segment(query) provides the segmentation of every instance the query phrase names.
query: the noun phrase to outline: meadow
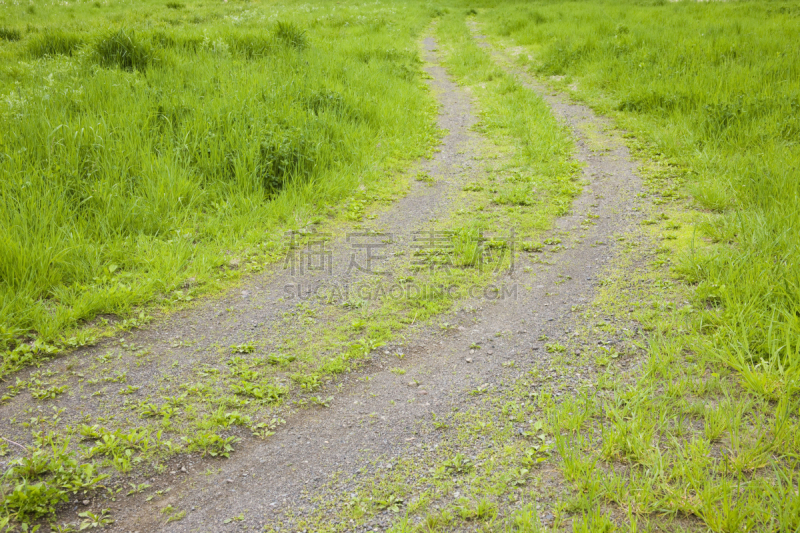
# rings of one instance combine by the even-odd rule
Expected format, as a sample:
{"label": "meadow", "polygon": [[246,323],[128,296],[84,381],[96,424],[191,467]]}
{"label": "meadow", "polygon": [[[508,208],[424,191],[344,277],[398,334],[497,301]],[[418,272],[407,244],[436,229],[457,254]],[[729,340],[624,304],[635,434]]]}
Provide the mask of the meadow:
{"label": "meadow", "polygon": [[90,343],[102,328],[85,328],[95,317],[138,320],[135,307],[156,301],[181,303],[237,273],[228,267],[246,259],[257,268],[271,257],[286,230],[301,228],[335,215],[332,205],[353,200],[366,187],[386,182],[402,164],[429,152],[438,135],[430,119],[436,105],[421,81],[417,37],[431,18],[423,6],[388,3],[367,6],[315,5],[286,8],[245,3],[225,4],[54,2],[0,7],[0,278],[0,350],[4,351],[3,375],[59,349]]}

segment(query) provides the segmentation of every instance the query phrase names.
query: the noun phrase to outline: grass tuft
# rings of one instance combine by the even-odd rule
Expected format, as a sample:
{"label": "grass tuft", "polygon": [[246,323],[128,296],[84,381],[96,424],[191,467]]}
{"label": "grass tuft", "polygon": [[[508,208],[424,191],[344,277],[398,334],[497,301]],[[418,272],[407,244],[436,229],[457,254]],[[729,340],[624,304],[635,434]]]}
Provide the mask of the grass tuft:
{"label": "grass tuft", "polygon": [[99,40],[94,47],[95,56],[99,64],[106,67],[114,67],[129,71],[145,71],[150,63],[154,60],[154,53],[150,45],[138,38],[134,32],[127,32],[123,30],[119,30]]}
{"label": "grass tuft", "polygon": [[[161,12],[168,24],[154,25],[139,12],[127,12],[124,30],[93,33],[105,13],[86,5],[69,29],[31,31],[18,58],[10,47],[7,57],[15,76],[0,77],[0,328],[0,376],[49,357],[61,349],[92,343],[98,332],[92,321],[98,314],[112,313],[133,321],[141,312],[134,307],[156,301],[188,302],[225,279],[258,269],[276,259],[284,231],[299,221],[336,215],[333,206],[352,197],[359,184],[365,187],[352,204],[365,206],[401,162],[426,154],[438,136],[432,120],[433,99],[423,85],[421,66],[414,43],[428,19],[423,6],[415,6],[392,27],[370,22],[364,11],[340,13],[319,23],[302,9],[286,8],[278,25],[265,31],[263,22],[272,12],[256,8],[245,17],[230,5],[186,5],[187,24],[171,25],[173,14]],[[63,6],[39,6],[42,20],[63,15]],[[240,269],[227,269],[231,250],[246,259]],[[377,4],[368,11],[381,21],[388,9]],[[381,59],[365,62],[354,60],[358,53]],[[323,48],[307,46],[315,39],[329,44]],[[47,62],[29,62],[28,57],[50,57]],[[191,292],[183,288],[185,279],[193,279]],[[26,6],[12,7],[21,17]],[[146,71],[147,78],[129,73]],[[393,69],[402,65],[402,77]]]}
{"label": "grass tuft", "polygon": [[264,57],[272,53],[275,47],[275,42],[270,37],[259,32],[260,33],[238,33],[229,35],[224,42],[229,46],[232,52],[242,57],[249,59],[256,59]]}
{"label": "grass tuft", "polygon": [[276,25],[274,32],[275,37],[281,42],[288,46],[292,47],[298,50],[304,50],[308,45],[308,39],[305,30],[304,30],[292,22],[280,21]]}
{"label": "grass tuft", "polygon": [[61,55],[70,56],[83,44],[83,40],[80,36],[58,30],[46,30],[46,31],[32,38],[28,44],[28,51],[31,56],[38,58]]}
{"label": "grass tuft", "polygon": [[22,35],[20,31],[16,29],[4,27],[0,27],[0,40],[13,41],[17,41],[21,39]]}

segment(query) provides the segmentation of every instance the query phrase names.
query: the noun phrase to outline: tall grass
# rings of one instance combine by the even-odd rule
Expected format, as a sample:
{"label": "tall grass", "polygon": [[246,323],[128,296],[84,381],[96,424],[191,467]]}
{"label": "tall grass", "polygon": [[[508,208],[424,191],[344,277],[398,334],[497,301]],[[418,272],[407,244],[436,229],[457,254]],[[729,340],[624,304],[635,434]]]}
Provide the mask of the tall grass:
{"label": "tall grass", "polygon": [[72,55],[83,43],[83,39],[78,35],[58,30],[48,29],[41,34],[33,37],[28,42],[28,50],[30,55],[35,58],[40,58],[48,56],[65,55]]}
{"label": "tall grass", "polygon": [[94,49],[96,59],[99,64],[108,67],[116,67],[130,71],[137,70],[144,71],[156,57],[151,46],[137,38],[135,33],[118,30],[98,40]]}
{"label": "tall grass", "polygon": [[[181,286],[188,277],[201,282],[219,277],[231,254],[272,244],[287,227],[306,224],[329,206],[353,194],[358,186],[375,184],[400,162],[423,155],[434,144],[433,103],[422,80],[415,38],[429,20],[420,8],[385,5],[309,9],[187,6],[179,11],[152,5],[161,12],[154,22],[133,7],[109,18],[87,7],[83,18],[63,30],[33,27],[17,48],[2,52],[13,58],[0,82],[0,347],[9,351],[31,338],[52,343],[66,330],[101,313],[121,313]],[[26,16],[49,21],[57,5]],[[15,352],[5,353],[5,371],[18,366]]]}
{"label": "tall grass", "polygon": [[22,34],[20,30],[16,29],[8,28],[4,27],[0,27],[0,40],[13,41],[17,41],[22,38]]}
{"label": "tall grass", "polygon": [[567,76],[565,83],[577,82],[581,95],[608,112],[618,111],[635,127],[646,133],[661,152],[690,169],[688,189],[699,205],[710,213],[704,234],[721,245],[690,254],[680,268],[690,282],[697,284],[698,307],[718,309],[706,317],[714,331],[712,348],[731,363],[796,374],[800,369],[800,116],[800,49],[793,44],[800,29],[800,6],[795,2],[593,2],[504,2],[485,14],[490,32],[510,38],[530,51],[529,66],[544,76]]}

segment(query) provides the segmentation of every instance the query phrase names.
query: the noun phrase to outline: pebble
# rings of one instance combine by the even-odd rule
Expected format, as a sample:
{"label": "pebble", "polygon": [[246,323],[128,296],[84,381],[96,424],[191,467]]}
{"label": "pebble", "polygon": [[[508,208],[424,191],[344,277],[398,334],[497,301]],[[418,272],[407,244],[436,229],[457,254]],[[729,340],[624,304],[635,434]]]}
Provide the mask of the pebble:
{"label": "pebble", "polygon": [[83,500],[83,505],[88,505],[90,504],[90,500]]}
{"label": "pebble", "polygon": [[229,483],[233,483],[233,479],[227,479],[226,481]]}
{"label": "pebble", "polygon": [[472,358],[466,358],[466,362],[468,363],[472,363]]}

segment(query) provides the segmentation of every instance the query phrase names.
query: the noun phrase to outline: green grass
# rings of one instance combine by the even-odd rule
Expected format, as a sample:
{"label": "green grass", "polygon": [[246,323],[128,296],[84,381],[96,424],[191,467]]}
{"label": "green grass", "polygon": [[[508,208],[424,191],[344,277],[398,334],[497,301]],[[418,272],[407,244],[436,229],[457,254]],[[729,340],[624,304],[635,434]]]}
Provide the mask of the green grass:
{"label": "green grass", "polygon": [[679,269],[689,282],[698,286],[695,295],[698,308],[713,308],[705,326],[713,330],[713,350],[735,368],[753,367],[776,378],[800,369],[800,233],[793,230],[800,226],[800,150],[800,50],[789,44],[800,28],[798,2],[626,3],[597,2],[521,4],[508,1],[480,17],[489,33],[506,38],[526,49],[522,63],[542,76],[564,76],[562,86],[577,85],[577,93],[602,111],[618,114],[623,124],[646,137],[655,149],[686,170],[686,190],[708,215],[697,236],[719,244],[704,250],[687,250]]}
{"label": "green grass", "polygon": [[98,7],[88,4],[2,7],[0,58],[0,350],[4,350],[3,375],[79,338],[74,331],[98,314],[129,316],[135,307],[163,297],[170,299],[190,280],[190,297],[221,279],[238,275],[226,268],[232,258],[244,256],[263,264],[273,256],[283,232],[336,214],[330,207],[352,195],[360,184],[372,190],[406,162],[429,152],[437,137],[432,118],[434,103],[422,81],[416,38],[430,20],[427,11],[416,5],[318,6],[311,11],[276,5],[163,6],[157,2],[132,6],[112,3]]}
{"label": "green grass", "polygon": [[[543,103],[497,66],[471,39],[463,17],[478,21],[493,42],[521,47],[520,64],[612,117],[633,135],[640,154],[662,162],[643,172],[655,206],[639,230],[619,238],[625,251],[572,340],[546,344],[561,367],[594,367],[595,391],[556,401],[536,373],[505,394],[476,389],[484,407],[437,422],[443,430],[452,422],[459,434],[420,461],[434,473],[413,492],[402,475],[419,471],[419,464],[406,464],[345,507],[356,522],[382,511],[398,515],[393,531],[434,530],[483,522],[487,530],[538,531],[533,503],[542,487],[536,466],[553,454],[572,489],[556,507],[556,523],[580,531],[643,530],[796,531],[800,524],[798,492],[800,323],[800,182],[797,178],[800,91],[797,2],[547,2],[496,2],[468,8],[395,3],[293,6],[147,4],[2,6],[0,21],[0,341],[3,375],[59,349],[92,341],[78,329],[99,313],[116,313],[139,323],[132,309],[160,298],[180,304],[236,275],[230,259],[242,258],[255,271],[276,257],[281,233],[336,214],[331,205],[352,200],[345,216],[359,220],[389,172],[431,149],[433,100],[421,82],[416,41],[434,16],[447,67],[479,100],[480,128],[506,154],[487,178],[464,189],[467,206],[445,222],[456,231],[464,268],[472,258],[477,231],[512,225],[530,242],[523,251],[542,251],[538,240],[578,191],[569,137]],[[279,356],[264,355],[254,343],[218,348],[229,364],[195,368],[181,395],[131,400],[138,387],[126,385],[115,394],[141,427],[102,416],[82,426],[54,430],[59,414],[25,420],[35,434],[33,449],[4,473],[2,519],[25,521],[49,516],[70,490],[96,490],[106,472],[129,473],[138,461],[159,461],[179,451],[224,458],[236,448],[229,427],[266,438],[283,422],[271,408],[292,398],[297,407],[328,405],[318,389],[382,343],[452,307],[455,298],[434,294],[392,301],[354,302],[318,316],[301,305],[284,319],[289,331]],[[66,377],[43,369],[8,389],[8,399],[26,388],[37,401],[55,401],[67,392]],[[414,272],[418,284],[457,283],[459,290],[488,283],[490,276],[467,270],[427,276]],[[82,380],[80,393],[103,395],[107,384],[126,382],[126,373],[111,374],[111,351],[92,367],[108,377]],[[472,461],[459,450],[490,433],[498,449]],[[519,440],[507,422],[535,418],[540,420]],[[291,340],[291,325],[316,332],[307,347]],[[447,498],[467,475],[475,487],[459,501]],[[140,364],[152,363],[148,352],[120,343]],[[86,528],[107,518],[83,512]],[[407,523],[413,513],[425,519],[419,527]],[[534,402],[528,394],[534,385],[543,391]],[[502,503],[516,493],[512,512]],[[0,443],[0,454],[17,452]]]}
{"label": "green grass", "polygon": [[[638,325],[650,333],[639,342],[645,353],[642,371],[607,371],[587,417],[577,420],[562,415],[570,409],[554,406],[549,410],[553,426],[561,433],[562,470],[577,492],[565,508],[602,529],[599,507],[612,505],[616,523],[628,527],[725,531],[795,531],[800,524],[796,484],[800,333],[800,195],[798,136],[800,129],[800,52],[789,43],[800,27],[798,2],[596,2],[497,3],[477,14],[482,30],[501,46],[514,46],[520,65],[606,114],[639,139],[631,142],[642,156],[663,162],[644,173],[656,206],[646,224],[651,244],[637,251],[636,236],[629,240],[638,259],[614,274],[599,303],[604,320],[588,327],[589,339],[625,333],[620,318],[636,307]],[[615,369],[622,354],[593,352],[597,366]],[[657,259],[644,269],[649,254]]]}

